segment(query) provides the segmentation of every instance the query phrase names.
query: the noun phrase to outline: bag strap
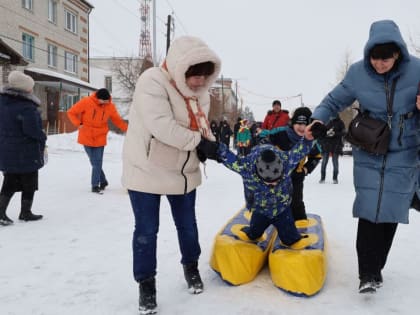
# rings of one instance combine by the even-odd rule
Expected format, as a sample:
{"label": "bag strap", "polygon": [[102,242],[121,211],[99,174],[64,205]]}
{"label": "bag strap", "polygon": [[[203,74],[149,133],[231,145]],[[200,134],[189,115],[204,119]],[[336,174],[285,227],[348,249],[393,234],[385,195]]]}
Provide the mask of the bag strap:
{"label": "bag strap", "polygon": [[386,81],[385,87],[387,102],[387,110],[388,120],[387,122],[390,129],[391,129],[391,125],[393,114],[392,109],[395,91],[397,81],[399,78],[399,76],[398,76],[394,78],[392,82],[391,88],[389,91],[388,81]]}

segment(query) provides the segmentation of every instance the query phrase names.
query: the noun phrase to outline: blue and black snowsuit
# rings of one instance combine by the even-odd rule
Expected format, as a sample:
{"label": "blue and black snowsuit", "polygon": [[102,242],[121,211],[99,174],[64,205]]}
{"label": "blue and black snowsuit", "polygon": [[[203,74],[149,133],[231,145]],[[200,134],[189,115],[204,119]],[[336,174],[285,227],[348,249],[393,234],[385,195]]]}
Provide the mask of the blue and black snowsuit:
{"label": "blue and black snowsuit", "polygon": [[[268,226],[272,224],[276,227],[281,241],[286,245],[291,245],[302,238],[295,226],[290,207],[292,196],[292,187],[291,174],[296,167],[300,160],[308,154],[312,147],[312,141],[301,138],[290,151],[282,151],[270,144],[263,144],[255,146],[249,155],[242,157],[236,155],[227,148],[224,144],[220,144],[218,150],[218,161],[222,162],[229,169],[241,175],[245,186],[247,208],[252,212],[252,215],[249,229],[245,231],[250,239],[256,239],[260,237]],[[277,155],[278,155],[283,163],[283,176],[276,184],[267,184],[256,174],[256,161],[262,151],[270,149]]]}

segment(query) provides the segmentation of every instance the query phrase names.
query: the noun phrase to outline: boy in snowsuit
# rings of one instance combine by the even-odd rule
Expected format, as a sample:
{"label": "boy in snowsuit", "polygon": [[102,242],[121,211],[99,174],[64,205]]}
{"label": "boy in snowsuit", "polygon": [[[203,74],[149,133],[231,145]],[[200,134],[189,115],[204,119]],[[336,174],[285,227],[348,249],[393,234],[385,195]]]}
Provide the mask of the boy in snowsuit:
{"label": "boy in snowsuit", "polygon": [[272,224],[276,227],[281,241],[285,245],[289,246],[297,242],[302,239],[301,234],[297,231],[291,211],[290,207],[292,196],[292,189],[291,174],[300,160],[308,154],[312,147],[312,137],[308,136],[308,139],[303,137],[288,151],[282,151],[270,144],[263,144],[255,146],[249,155],[243,157],[236,155],[225,145],[203,139],[198,148],[210,159],[214,159],[222,163],[229,169],[241,175],[248,194],[247,198],[247,207],[252,213],[250,225],[243,228],[243,230],[250,240],[256,240],[261,237],[267,227]]}
{"label": "boy in snowsuit", "polygon": [[[276,146],[281,150],[286,151],[290,150],[299,140],[304,134],[306,126],[309,125],[310,119],[312,112],[308,107],[300,107],[295,110],[288,126],[284,127],[279,127],[269,131],[263,131],[260,135],[267,137],[270,143]],[[303,192],[305,176],[311,173],[319,163],[321,156],[320,148],[318,144],[315,144],[308,154],[298,164],[291,174],[293,189],[291,208],[295,221],[300,220],[306,220],[307,218],[304,201],[303,200]]]}

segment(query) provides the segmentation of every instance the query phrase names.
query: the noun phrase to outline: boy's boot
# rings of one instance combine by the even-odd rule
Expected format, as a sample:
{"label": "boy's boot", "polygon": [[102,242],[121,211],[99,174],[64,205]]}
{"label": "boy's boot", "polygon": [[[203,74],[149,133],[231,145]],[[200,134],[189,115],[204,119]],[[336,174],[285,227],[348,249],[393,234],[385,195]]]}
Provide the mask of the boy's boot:
{"label": "boy's boot", "polygon": [[21,211],[19,216],[19,220],[28,221],[34,221],[42,219],[44,217],[41,215],[37,215],[32,213],[31,210],[33,201],[32,199],[30,200],[22,199],[21,202]]}
{"label": "boy's boot", "polygon": [[156,298],[156,290],[155,277],[151,277],[149,278],[139,282],[139,308],[140,314],[154,314],[157,312],[156,307],[157,309]]}
{"label": "boy's boot", "polygon": [[189,292],[193,294],[198,294],[202,292],[203,292],[203,283],[200,276],[198,269],[198,262],[195,262],[183,265],[184,273],[185,278],[187,283]]}
{"label": "boy's boot", "polygon": [[13,224],[13,221],[9,218],[7,217],[6,212],[8,206],[11,199],[11,197],[3,196],[5,195],[0,195],[0,225],[2,225],[4,226]]}

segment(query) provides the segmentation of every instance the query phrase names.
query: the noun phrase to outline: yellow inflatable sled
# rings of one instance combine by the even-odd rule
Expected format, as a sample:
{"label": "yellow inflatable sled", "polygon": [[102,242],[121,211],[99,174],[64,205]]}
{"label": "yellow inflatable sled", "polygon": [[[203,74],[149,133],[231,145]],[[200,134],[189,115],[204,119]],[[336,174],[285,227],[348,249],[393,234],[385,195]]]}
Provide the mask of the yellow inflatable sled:
{"label": "yellow inflatable sled", "polygon": [[274,285],[283,290],[294,295],[301,296],[311,296],[319,292],[323,286],[325,281],[327,269],[327,262],[325,248],[325,239],[321,219],[318,215],[308,214],[308,220],[301,220],[296,222],[299,232],[309,237],[303,239],[289,247],[284,247],[277,236],[272,246],[269,256],[269,268]]}
{"label": "yellow inflatable sled", "polygon": [[251,281],[254,279],[265,264],[272,244],[277,234],[275,228],[270,225],[260,239],[256,241],[250,241],[241,229],[245,225],[249,225],[251,214],[246,208],[243,208],[229,221],[215,237],[210,264],[212,269],[216,271],[224,281],[232,285],[240,285]]}

